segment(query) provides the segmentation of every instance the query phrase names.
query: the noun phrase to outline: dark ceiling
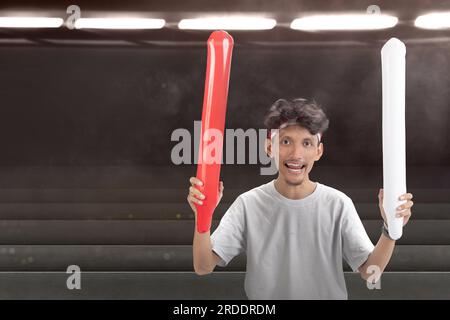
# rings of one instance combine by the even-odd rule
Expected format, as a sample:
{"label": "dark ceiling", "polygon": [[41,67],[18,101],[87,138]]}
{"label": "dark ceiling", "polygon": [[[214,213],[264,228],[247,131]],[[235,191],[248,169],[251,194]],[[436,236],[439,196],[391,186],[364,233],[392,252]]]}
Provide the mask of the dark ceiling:
{"label": "dark ceiling", "polygon": [[[134,12],[151,15],[163,18],[167,21],[167,26],[160,30],[107,31],[79,30],[70,30],[64,27],[57,29],[0,29],[1,45],[13,40],[17,44],[22,43],[17,39],[22,39],[24,44],[35,44],[58,45],[70,43],[80,43],[138,45],[185,44],[194,45],[203,43],[209,31],[194,31],[178,30],[177,23],[180,19],[208,13],[260,13],[278,20],[278,25],[274,29],[266,31],[232,31],[237,45],[292,44],[320,45],[325,43],[356,44],[377,44],[393,36],[400,37],[404,42],[420,43],[450,38],[450,30],[422,30],[414,27],[414,19],[421,14],[436,11],[450,10],[450,0],[441,1],[431,0],[352,0],[348,1],[340,0],[271,0],[229,0],[225,1],[195,0],[176,1],[176,0],[153,1],[135,0],[129,1],[69,0],[36,0],[22,1],[3,0],[0,5],[0,11],[5,12],[25,11],[40,14],[50,13],[63,18],[67,17],[66,9],[69,5],[76,4],[81,8],[81,15],[109,13]],[[394,28],[386,30],[350,32],[306,32],[291,30],[288,24],[295,18],[302,15],[320,12],[366,12],[370,5],[377,5],[383,13],[393,14],[399,18],[399,24]]]}
{"label": "dark ceiling", "polygon": [[75,1],[61,0],[3,0],[0,6],[3,9],[60,9],[75,4],[87,10],[124,11],[132,11],[136,10],[168,12],[243,11],[284,12],[292,12],[297,13],[307,11],[329,11],[364,10],[370,5],[378,5],[382,9],[395,12],[404,16],[409,16],[425,10],[434,10],[449,9],[450,1],[422,0],[307,0],[274,0],[270,1],[264,0],[230,0],[224,1],[202,0],[166,0],[162,1],[136,0],[123,1],[117,0],[104,1],[96,0],[79,0]]}

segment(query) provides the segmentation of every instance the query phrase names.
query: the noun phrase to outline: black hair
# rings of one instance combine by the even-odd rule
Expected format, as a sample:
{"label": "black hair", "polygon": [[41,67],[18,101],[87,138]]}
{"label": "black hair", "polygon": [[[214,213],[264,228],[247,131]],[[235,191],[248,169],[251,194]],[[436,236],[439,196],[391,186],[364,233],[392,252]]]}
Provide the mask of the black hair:
{"label": "black hair", "polygon": [[320,133],[323,137],[323,133],[328,129],[329,121],[324,111],[314,100],[310,101],[302,98],[296,98],[291,100],[281,99],[272,104],[265,118],[264,123],[267,129],[278,129],[283,123],[293,121],[297,122],[302,127],[308,130],[313,135]]}

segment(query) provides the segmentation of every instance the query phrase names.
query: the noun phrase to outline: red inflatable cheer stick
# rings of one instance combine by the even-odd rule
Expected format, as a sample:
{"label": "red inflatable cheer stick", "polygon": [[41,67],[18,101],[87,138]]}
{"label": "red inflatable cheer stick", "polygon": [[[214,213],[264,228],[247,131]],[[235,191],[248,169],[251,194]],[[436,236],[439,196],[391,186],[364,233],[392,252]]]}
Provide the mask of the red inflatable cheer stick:
{"label": "red inflatable cheer stick", "polygon": [[203,186],[196,186],[206,197],[203,201],[203,205],[196,205],[197,213],[197,228],[198,232],[203,233],[210,230],[213,213],[218,203],[220,170],[222,161],[223,141],[228,90],[232,51],[234,42],[232,37],[226,31],[215,31],[210,36],[207,43],[208,48],[204,98],[202,116],[202,121],[197,171],[197,178],[203,182]]}

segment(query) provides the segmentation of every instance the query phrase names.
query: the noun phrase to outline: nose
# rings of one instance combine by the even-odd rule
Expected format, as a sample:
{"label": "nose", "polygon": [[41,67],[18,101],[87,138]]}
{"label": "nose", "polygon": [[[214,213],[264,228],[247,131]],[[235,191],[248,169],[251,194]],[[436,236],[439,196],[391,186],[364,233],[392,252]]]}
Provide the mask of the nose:
{"label": "nose", "polygon": [[304,155],[305,151],[302,145],[295,144],[292,151],[291,157],[297,159],[304,159]]}

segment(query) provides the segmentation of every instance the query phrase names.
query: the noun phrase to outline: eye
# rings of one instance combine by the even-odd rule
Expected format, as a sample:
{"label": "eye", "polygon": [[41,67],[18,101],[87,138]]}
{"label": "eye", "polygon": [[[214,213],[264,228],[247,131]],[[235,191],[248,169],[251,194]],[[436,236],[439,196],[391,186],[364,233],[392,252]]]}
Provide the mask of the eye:
{"label": "eye", "polygon": [[310,141],[306,141],[305,140],[304,145],[308,147],[311,146],[311,142]]}
{"label": "eye", "polygon": [[281,144],[286,145],[288,145],[290,143],[289,139],[282,139]]}

